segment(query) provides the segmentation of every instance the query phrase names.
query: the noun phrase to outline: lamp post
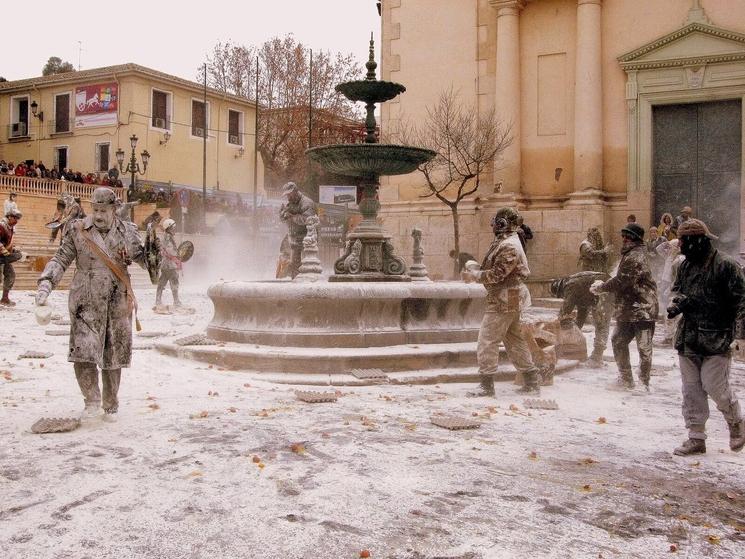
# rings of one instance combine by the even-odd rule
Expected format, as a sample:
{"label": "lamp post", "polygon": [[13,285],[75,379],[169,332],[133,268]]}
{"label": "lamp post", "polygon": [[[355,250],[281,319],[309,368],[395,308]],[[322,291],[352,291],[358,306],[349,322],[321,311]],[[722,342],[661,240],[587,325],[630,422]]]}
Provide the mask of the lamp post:
{"label": "lamp post", "polygon": [[124,173],[131,173],[131,180],[127,195],[127,200],[129,203],[131,196],[135,193],[136,187],[136,174],[144,175],[147,169],[150,156],[147,150],[141,151],[142,167],[140,170],[140,166],[136,158],[135,151],[138,140],[137,136],[133,134],[130,138],[130,142],[132,150],[130,160],[124,170],[124,161],[125,153],[121,148],[116,151],[116,157],[120,171]]}

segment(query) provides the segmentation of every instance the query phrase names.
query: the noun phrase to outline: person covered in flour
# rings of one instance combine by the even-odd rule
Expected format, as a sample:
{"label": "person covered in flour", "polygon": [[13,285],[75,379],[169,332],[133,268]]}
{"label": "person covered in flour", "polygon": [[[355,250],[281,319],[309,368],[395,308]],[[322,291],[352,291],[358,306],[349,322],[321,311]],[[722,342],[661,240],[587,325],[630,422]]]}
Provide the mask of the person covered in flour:
{"label": "person covered in flour", "polygon": [[[135,224],[121,220],[115,214],[117,197],[111,189],[99,186],[93,193],[91,201],[92,215],[72,221],[67,228],[59,248],[47,265],[39,278],[36,302],[38,306],[46,305],[49,293],[60,281],[66,269],[75,261],[76,267],[70,290],[68,303],[71,324],[68,360],[74,364],[74,370],[85,404],[83,419],[98,416],[102,407],[105,420],[115,421],[119,406],[118,393],[122,368],[130,367],[132,351],[132,315],[134,311],[136,321],[137,304],[132,288],[127,268],[133,261],[145,268],[144,249]],[[97,367],[101,370],[103,397],[99,388]]]}

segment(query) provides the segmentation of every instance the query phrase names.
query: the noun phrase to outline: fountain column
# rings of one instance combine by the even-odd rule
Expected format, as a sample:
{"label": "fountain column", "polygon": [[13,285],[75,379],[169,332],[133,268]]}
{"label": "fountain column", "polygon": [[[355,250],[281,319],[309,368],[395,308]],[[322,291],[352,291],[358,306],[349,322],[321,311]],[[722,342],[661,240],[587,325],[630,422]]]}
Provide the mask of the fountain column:
{"label": "fountain column", "polygon": [[496,78],[495,105],[498,118],[506,125],[511,126],[513,141],[511,145],[505,149],[500,160],[495,163],[495,186],[501,183],[503,192],[519,192],[521,188],[521,114],[520,61],[519,18],[521,10],[525,7],[525,0],[490,0],[490,4],[495,8],[497,13]]}

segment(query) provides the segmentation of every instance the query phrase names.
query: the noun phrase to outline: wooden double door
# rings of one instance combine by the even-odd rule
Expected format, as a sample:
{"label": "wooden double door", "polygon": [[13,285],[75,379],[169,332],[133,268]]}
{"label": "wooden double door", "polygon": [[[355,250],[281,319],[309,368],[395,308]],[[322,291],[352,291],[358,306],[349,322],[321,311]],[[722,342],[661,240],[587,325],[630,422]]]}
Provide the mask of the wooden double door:
{"label": "wooden double door", "polygon": [[670,213],[675,217],[683,206],[691,206],[694,216],[704,221],[719,239],[717,246],[726,253],[738,258],[740,250],[741,175],[742,151],[742,108],[740,100],[653,106],[653,208],[654,224],[658,224],[663,213]]}

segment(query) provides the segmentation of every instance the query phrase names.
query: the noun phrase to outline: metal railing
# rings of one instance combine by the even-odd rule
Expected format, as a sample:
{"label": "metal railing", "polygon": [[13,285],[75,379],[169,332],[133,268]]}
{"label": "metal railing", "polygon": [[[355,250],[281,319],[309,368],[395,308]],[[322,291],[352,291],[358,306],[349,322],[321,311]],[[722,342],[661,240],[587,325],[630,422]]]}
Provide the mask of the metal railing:
{"label": "metal railing", "polygon": [[74,126],[74,119],[58,121],[54,120],[48,124],[47,130],[50,135],[53,134],[69,133],[73,132]]}
{"label": "metal railing", "polygon": [[17,138],[26,137],[29,135],[28,126],[27,122],[19,122],[7,125],[8,138]]}
{"label": "metal railing", "polygon": [[[23,194],[39,196],[47,196],[59,198],[64,193],[68,193],[83,200],[89,200],[94,190],[101,185],[79,183],[67,181],[7,175],[0,174],[0,192],[8,192],[12,191],[18,194]],[[124,200],[126,195],[126,188],[110,187],[119,199]]]}

